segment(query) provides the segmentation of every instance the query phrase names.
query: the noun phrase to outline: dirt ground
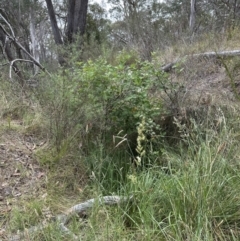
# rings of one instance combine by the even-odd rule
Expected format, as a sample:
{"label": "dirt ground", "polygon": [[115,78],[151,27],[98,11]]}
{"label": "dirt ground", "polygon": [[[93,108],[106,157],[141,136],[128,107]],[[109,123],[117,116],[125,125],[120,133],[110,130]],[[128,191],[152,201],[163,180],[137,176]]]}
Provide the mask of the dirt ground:
{"label": "dirt ground", "polygon": [[[13,206],[14,206],[21,200],[26,200],[30,197],[37,197],[41,195],[44,195],[46,179],[46,174],[39,165],[34,157],[33,152],[45,143],[41,140],[39,140],[34,136],[22,134],[18,129],[8,128],[6,123],[3,120],[0,124],[4,129],[0,132],[0,239],[4,236],[6,225],[6,218],[11,211]],[[15,121],[14,126],[16,127],[22,124]]]}

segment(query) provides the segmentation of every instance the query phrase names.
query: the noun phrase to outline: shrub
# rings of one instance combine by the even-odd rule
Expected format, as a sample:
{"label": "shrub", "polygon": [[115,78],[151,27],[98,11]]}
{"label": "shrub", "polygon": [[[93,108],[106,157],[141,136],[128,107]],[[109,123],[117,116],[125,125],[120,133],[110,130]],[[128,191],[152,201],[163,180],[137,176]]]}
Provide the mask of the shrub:
{"label": "shrub", "polygon": [[123,52],[111,64],[102,57],[94,61],[90,60],[85,63],[79,62],[71,69],[61,69],[49,79],[42,78],[41,86],[37,91],[37,95],[45,111],[46,117],[49,121],[49,135],[55,149],[52,153],[53,158],[46,158],[43,156],[41,163],[53,167],[54,163],[58,163],[62,160],[69,165],[73,163],[82,169],[85,167],[85,171],[79,171],[86,174],[86,168],[96,176],[96,180],[101,184],[102,190],[106,189],[114,191],[118,190],[121,183],[126,181],[126,175],[133,166],[134,156],[139,155],[136,150],[138,133],[136,129],[144,117],[146,123],[144,133],[146,139],[142,145],[147,152],[141,165],[148,166],[158,159],[160,148],[157,144],[162,137],[162,133],[161,129],[153,120],[156,116],[160,116],[164,112],[162,100],[156,93],[156,89],[160,91],[167,80],[167,76],[158,69],[152,63],[146,62],[140,62],[136,56]]}
{"label": "shrub", "polygon": [[131,55],[124,56],[121,54],[116,59],[116,64],[110,64],[104,59],[99,58],[95,61],[90,60],[86,63],[77,63],[74,69],[64,70],[60,70],[47,82],[43,81],[42,91],[40,96],[42,102],[48,102],[46,112],[50,117],[50,132],[55,141],[56,147],[60,150],[62,142],[69,138],[71,143],[78,137],[83,146],[83,150],[87,151],[94,140],[99,139],[106,144],[110,143],[113,135],[117,133],[121,130],[130,137],[132,133],[136,133],[136,127],[143,116],[152,119],[153,117],[162,113],[163,109],[162,101],[153,94],[152,89],[161,88],[161,84],[157,82],[160,78],[162,82],[167,81],[165,74],[158,70],[149,62],[141,62],[133,60]]}

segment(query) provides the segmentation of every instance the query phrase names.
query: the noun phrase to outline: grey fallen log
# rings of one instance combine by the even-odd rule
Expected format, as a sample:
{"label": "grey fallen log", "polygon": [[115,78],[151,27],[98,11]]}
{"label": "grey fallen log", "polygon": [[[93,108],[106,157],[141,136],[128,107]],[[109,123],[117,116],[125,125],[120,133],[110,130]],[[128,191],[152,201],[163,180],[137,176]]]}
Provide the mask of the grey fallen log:
{"label": "grey fallen log", "polygon": [[184,59],[191,58],[199,58],[203,57],[210,58],[216,57],[214,58],[221,57],[231,57],[240,56],[240,50],[232,50],[230,51],[226,51],[214,52],[214,51],[202,53],[187,55],[186,55],[183,57],[176,59],[176,60],[161,67],[161,70],[164,72],[170,72],[176,63],[183,61]]}
{"label": "grey fallen log", "polygon": [[[128,197],[114,196],[105,196],[103,197],[102,197],[90,199],[85,202],[76,205],[72,207],[66,211],[66,214],[61,214],[56,216],[55,221],[56,221],[58,226],[62,232],[69,234],[72,238],[73,240],[77,240],[79,238],[74,234],[65,226],[71,218],[72,216],[76,214],[80,214],[90,208],[91,208],[97,203],[101,205],[113,205],[126,202],[132,199],[134,197],[132,196]],[[44,223],[46,224],[42,224],[35,226],[29,228],[20,233],[13,235],[9,235],[8,240],[11,241],[17,241],[24,240],[25,235],[33,234],[35,232],[42,230],[47,227],[50,223]]]}

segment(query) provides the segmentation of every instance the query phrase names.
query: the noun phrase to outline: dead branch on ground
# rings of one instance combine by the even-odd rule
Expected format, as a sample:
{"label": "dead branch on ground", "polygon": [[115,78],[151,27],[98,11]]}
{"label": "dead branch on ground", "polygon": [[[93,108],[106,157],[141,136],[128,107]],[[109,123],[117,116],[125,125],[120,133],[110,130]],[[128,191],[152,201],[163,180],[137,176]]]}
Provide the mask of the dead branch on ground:
{"label": "dead branch on ground", "polygon": [[[133,197],[133,196],[128,197],[114,196],[105,196],[103,197],[90,199],[85,202],[76,205],[67,210],[65,214],[61,214],[56,216],[54,219],[61,231],[71,236],[73,240],[78,240],[79,238],[66,227],[67,224],[70,220],[76,214],[80,216],[84,214],[86,210],[93,207],[95,205],[93,204],[104,205],[114,205],[130,201]],[[8,238],[9,241],[18,241],[23,240],[24,237],[28,237],[38,231],[40,231],[49,226],[49,223],[45,223],[37,226],[35,226],[25,230],[21,233],[19,233],[15,235],[9,235]]]}
{"label": "dead branch on ground", "polygon": [[174,67],[176,64],[186,59],[191,58],[222,58],[231,57],[240,56],[240,50],[232,50],[228,51],[213,52],[197,53],[199,54],[186,55],[182,57],[177,58],[176,60],[161,67],[162,71],[166,72],[170,72]]}

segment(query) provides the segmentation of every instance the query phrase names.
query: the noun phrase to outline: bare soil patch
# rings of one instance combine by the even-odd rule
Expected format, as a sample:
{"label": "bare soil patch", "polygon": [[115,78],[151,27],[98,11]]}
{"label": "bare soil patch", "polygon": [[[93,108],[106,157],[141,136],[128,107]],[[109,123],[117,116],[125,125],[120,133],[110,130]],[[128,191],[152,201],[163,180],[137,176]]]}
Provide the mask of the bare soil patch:
{"label": "bare soil patch", "polygon": [[[31,135],[22,134],[17,127],[16,129],[5,127],[7,125],[3,120],[0,124],[3,127],[0,133],[0,224],[2,224],[2,230],[0,227],[0,238],[3,233],[5,228],[5,221],[6,217],[11,211],[13,206],[18,204],[21,201],[36,197],[44,193],[46,181],[46,174],[34,157],[34,151],[43,144],[43,141]],[[15,121],[14,126],[19,126],[22,124]]]}
{"label": "bare soil patch", "polygon": [[187,62],[183,67],[183,71],[181,73],[174,76],[174,81],[182,83],[184,87],[181,92],[179,98],[179,102],[180,106],[191,108],[192,107],[196,108],[203,105],[210,106],[212,105],[217,106],[231,106],[236,105],[236,94],[240,94],[240,90],[238,87],[239,83],[239,79],[234,79],[234,83],[237,88],[237,93],[235,93],[231,85],[231,81],[229,77],[226,73],[225,68],[217,63],[213,63],[209,60],[203,61],[192,60]]}

